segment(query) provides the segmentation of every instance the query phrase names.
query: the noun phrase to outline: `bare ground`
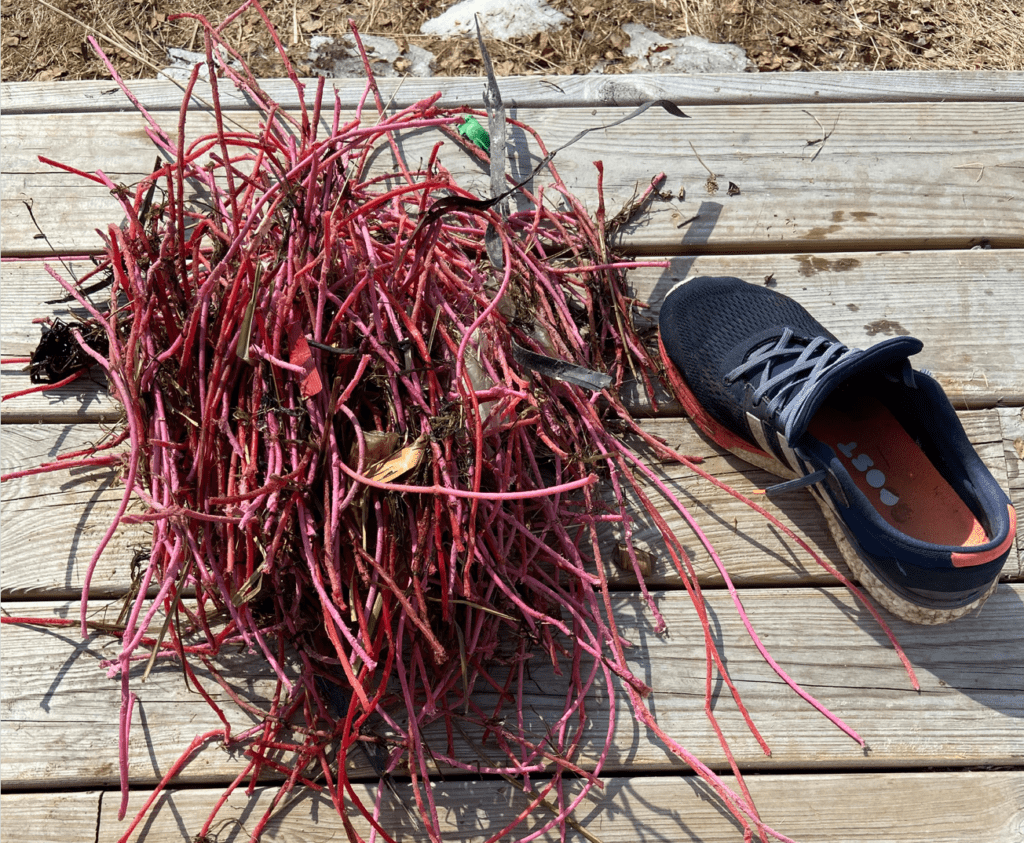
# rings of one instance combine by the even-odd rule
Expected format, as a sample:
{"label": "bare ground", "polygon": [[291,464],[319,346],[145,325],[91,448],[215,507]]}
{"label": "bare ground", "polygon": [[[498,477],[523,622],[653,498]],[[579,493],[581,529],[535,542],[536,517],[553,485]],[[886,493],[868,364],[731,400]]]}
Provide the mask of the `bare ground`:
{"label": "bare ground", "polygon": [[[487,44],[499,74],[583,74],[602,62],[606,73],[629,72],[631,60],[622,55],[629,42],[621,27],[628,22],[642,23],[669,38],[698,33],[712,41],[739,44],[760,71],[927,69],[1024,69],[1024,0],[671,0],[548,0],[571,20],[561,31]],[[121,74],[128,78],[150,77],[167,64],[166,47],[201,49],[201,34],[195,20],[171,18],[180,12],[199,12],[217,24],[238,5],[238,0],[7,0],[2,9],[0,76],[5,81],[105,78],[109,75],[87,42],[88,34],[97,38]],[[352,17],[364,34],[383,35],[428,49],[437,56],[437,75],[477,75],[482,72],[476,48],[470,39],[444,41],[419,35],[420,26],[452,3],[441,0],[356,0],[342,5],[336,0],[294,0],[290,3],[268,1],[269,14],[301,76],[312,74],[308,45],[312,35],[341,35]],[[265,32],[248,16],[231,30],[251,65],[264,76],[281,75],[282,67]]]}

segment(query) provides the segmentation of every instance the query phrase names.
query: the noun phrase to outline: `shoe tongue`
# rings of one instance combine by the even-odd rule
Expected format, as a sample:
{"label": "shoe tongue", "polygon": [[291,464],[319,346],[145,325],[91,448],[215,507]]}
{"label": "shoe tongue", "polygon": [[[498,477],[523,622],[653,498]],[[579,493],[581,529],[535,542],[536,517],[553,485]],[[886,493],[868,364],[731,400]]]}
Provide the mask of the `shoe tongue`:
{"label": "shoe tongue", "polygon": [[920,340],[910,337],[902,336],[885,340],[865,350],[855,349],[848,352],[822,375],[809,390],[806,386],[793,396],[792,402],[780,416],[776,424],[789,443],[795,443],[805,432],[815,413],[835,389],[843,382],[856,375],[869,372],[902,374],[901,369],[905,366],[909,367],[907,358],[921,351],[923,344]]}

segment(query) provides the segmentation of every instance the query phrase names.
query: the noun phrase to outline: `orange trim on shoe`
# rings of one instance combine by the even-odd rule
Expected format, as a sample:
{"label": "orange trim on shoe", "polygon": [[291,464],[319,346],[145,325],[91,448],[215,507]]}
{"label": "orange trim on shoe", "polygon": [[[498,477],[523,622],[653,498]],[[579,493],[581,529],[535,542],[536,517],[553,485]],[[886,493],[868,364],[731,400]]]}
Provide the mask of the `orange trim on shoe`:
{"label": "orange trim on shoe", "polygon": [[720,446],[742,457],[747,453],[763,461],[776,461],[775,457],[765,452],[722,425],[705,411],[691,391],[683,377],[669,358],[659,335],[659,349],[670,383],[675,395],[680,401],[685,411],[704,433]]}
{"label": "orange trim on shoe", "polygon": [[958,568],[979,565],[990,562],[1007,553],[1016,535],[1016,513],[1013,505],[1007,505],[1010,522],[1009,534],[1000,545],[983,553],[960,553],[954,552],[951,556],[953,566]]}

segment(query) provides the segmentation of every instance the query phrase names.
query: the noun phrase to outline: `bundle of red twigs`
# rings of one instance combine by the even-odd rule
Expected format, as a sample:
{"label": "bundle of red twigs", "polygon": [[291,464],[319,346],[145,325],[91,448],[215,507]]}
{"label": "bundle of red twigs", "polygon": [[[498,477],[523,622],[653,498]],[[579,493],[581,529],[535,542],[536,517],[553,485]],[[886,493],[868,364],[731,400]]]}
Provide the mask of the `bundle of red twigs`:
{"label": "bundle of red twigs", "polygon": [[[298,784],[327,790],[354,840],[353,805],[386,840],[379,805],[360,802],[341,758],[361,743],[381,776],[408,776],[417,813],[431,840],[442,837],[430,781],[438,766],[517,778],[527,795],[514,822],[491,837],[529,837],[570,822],[573,809],[595,783],[612,740],[611,724],[598,763],[585,772],[577,762],[592,684],[623,688],[635,715],[707,780],[747,830],[784,838],[763,826],[744,788],[738,794],[658,727],[644,699],[649,690],[628,666],[597,544],[602,524],[619,524],[626,554],[643,582],[630,531],[630,495],[658,525],[705,628],[709,701],[713,668],[734,692],[712,640],[700,591],[688,559],[646,491],[653,485],[690,518],[620,434],[645,435],[616,396],[624,382],[658,369],[635,331],[624,270],[607,252],[603,207],[592,220],[545,158],[546,188],[504,183],[526,209],[507,214],[499,194],[486,202],[465,191],[437,161],[443,141],[487,161],[458,131],[467,111],[439,107],[438,96],[398,110],[386,110],[372,81],[350,122],[337,101],[329,114],[320,84],[309,110],[298,78],[299,112],[290,115],[266,96],[217,28],[198,18],[205,31],[216,131],[187,142],[186,121],[197,75],[187,88],[175,141],[149,117],[149,133],[168,161],[127,192],[101,174],[84,174],[117,192],[128,221],[106,231],[109,296],[101,306],[82,293],[83,285],[60,281],[89,313],[89,334],[74,333],[83,351],[103,368],[125,414],[125,455],[91,452],[71,461],[117,464],[124,475],[124,500],[92,564],[121,522],[152,522],[150,557],[123,627],[121,655],[109,667],[122,683],[121,765],[127,775],[127,737],[134,701],[129,670],[141,661],[176,657],[190,682],[221,714],[225,728],[197,738],[165,778],[166,783],[204,742],[215,738],[246,747],[248,761],[235,786],[273,771],[286,777],[278,798]],[[217,654],[240,644],[264,655],[278,682],[269,707],[238,697],[217,670]],[[523,717],[524,677],[530,660],[545,659],[564,679],[564,712],[541,733]],[[236,734],[193,668],[202,664],[258,725]],[[217,90],[228,79],[263,112],[258,130],[229,123]],[[414,168],[405,164],[395,137],[414,130],[438,132],[432,156]],[[589,389],[537,369],[554,358],[595,378]],[[390,147],[396,167],[371,171],[371,158]],[[687,460],[646,436],[660,457]],[[149,637],[161,613],[168,618],[162,637]],[[583,783],[570,794],[561,781],[567,773]],[[273,804],[252,834],[259,837]]]}

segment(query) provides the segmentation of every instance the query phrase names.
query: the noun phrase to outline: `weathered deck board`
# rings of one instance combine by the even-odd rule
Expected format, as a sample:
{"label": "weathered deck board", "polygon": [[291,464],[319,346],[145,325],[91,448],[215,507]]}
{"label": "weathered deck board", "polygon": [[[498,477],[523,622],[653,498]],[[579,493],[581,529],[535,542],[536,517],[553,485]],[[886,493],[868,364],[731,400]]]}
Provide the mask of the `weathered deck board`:
{"label": "weathered deck board", "polygon": [[[869,72],[818,72],[811,74],[723,74],[542,77],[502,77],[501,94],[507,107],[532,108],[635,106],[658,98],[684,103],[725,104],[969,102],[1015,102],[1024,99],[1024,74],[1017,72],[892,71],[881,74]],[[134,109],[128,99],[107,80],[52,83],[0,84],[0,109],[9,114],[75,113]],[[396,107],[403,107],[443,91],[443,103],[482,107],[483,78],[460,77],[424,79],[378,79],[382,97]],[[179,110],[183,88],[167,80],[129,80],[132,92],[149,111]],[[354,104],[363,94],[366,82],[355,79],[333,79],[326,82],[327,101],[332,102],[335,90],[343,103]],[[297,108],[300,101],[292,82],[282,79],[261,80],[262,89],[284,108]],[[247,106],[244,97],[222,89],[222,102],[234,108]],[[193,106],[199,111],[210,98],[209,84],[198,83],[195,92],[200,101]],[[318,80],[305,80],[307,105],[313,104]]]}
{"label": "weathered deck board", "polygon": [[[1024,771],[995,772],[830,774],[748,777],[748,786],[765,822],[784,834],[806,843],[962,843],[966,840],[1018,843],[1024,842]],[[702,784],[689,777],[671,776],[653,777],[605,778],[603,790],[593,792],[576,813],[576,820],[604,843],[675,843],[684,839],[709,843],[733,843],[740,839],[739,826],[721,812]],[[471,843],[513,816],[521,801],[504,782],[485,789],[472,782],[448,782],[436,790],[444,809],[440,817],[446,840]],[[217,789],[173,790],[131,841],[166,843],[191,840],[221,793]],[[344,828],[328,799],[307,794],[289,800],[268,825],[268,838],[281,843],[326,843],[344,838]],[[274,792],[266,788],[250,798],[234,794],[214,823],[219,843],[242,843]],[[389,793],[382,809],[385,827],[403,832],[402,840],[419,839],[403,809]],[[117,795],[105,794],[100,813],[100,840],[115,839],[128,825],[116,820]],[[147,794],[140,792],[131,794],[129,816],[140,807]],[[368,786],[356,786],[360,797],[369,800],[376,791]],[[583,843],[583,836],[570,830],[566,839],[572,843]],[[366,834],[369,825],[355,817],[356,828]],[[558,840],[556,832],[541,838],[542,842]],[[221,818],[242,817],[241,826]],[[5,834],[0,840],[11,843],[19,839]],[[409,789],[399,785],[403,798]]]}
{"label": "weathered deck board", "polygon": [[[762,775],[749,777],[748,786],[764,820],[774,828],[805,843],[962,843],[966,839],[1015,843],[1024,842],[1024,771],[969,772]],[[736,843],[739,827],[720,812],[704,787],[691,777],[673,776],[610,778],[576,812],[577,821],[605,843],[675,843],[684,834],[703,843]],[[126,821],[116,820],[120,797],[115,792],[9,793],[3,795],[4,824],[0,827],[0,843],[25,843],[25,828],[32,828],[32,843],[62,843],[91,840],[98,827],[98,841],[117,840],[149,794],[143,789],[131,793]],[[441,804],[457,806],[440,814],[446,840],[471,842],[482,839],[482,832],[508,819],[519,798],[503,783],[485,789],[472,782],[448,782],[437,788]],[[223,791],[217,788],[169,790],[131,840],[149,843],[189,843]],[[284,843],[326,843],[344,838],[344,828],[328,799],[309,793],[290,797],[268,825],[268,839]],[[243,843],[275,791],[261,787],[251,798],[233,793],[214,824],[219,843]],[[382,809],[385,825],[415,837],[406,814],[389,793]],[[362,799],[371,799],[376,790],[367,784],[355,786]],[[352,820],[364,834],[369,829],[359,817]],[[566,840],[577,843],[584,838],[570,831]],[[398,784],[399,791],[405,799],[408,787]],[[228,820],[241,817],[241,825]]]}
{"label": "weathered deck board", "polygon": [[[735,275],[755,281],[771,276],[776,289],[803,303],[823,324],[851,346],[866,347],[896,333],[908,333],[922,340],[926,348],[914,358],[915,366],[933,371],[957,408],[1017,405],[1024,403],[1024,346],[1019,342],[1021,288],[1019,251],[996,249],[919,252],[707,256],[675,259],[668,270],[642,268],[629,276],[639,300],[649,303],[651,318],[656,317],[665,294],[677,281],[692,275]],[[0,300],[3,316],[0,338],[5,355],[28,355],[36,347],[40,328],[32,321],[46,315],[69,319],[68,305],[44,305],[44,300],[58,298],[63,291],[37,260],[4,264]],[[4,422],[60,422],[114,420],[118,408],[86,380],[52,394],[29,396],[4,403]],[[30,386],[19,365],[4,367],[0,389],[3,393]],[[77,275],[92,265],[80,261],[69,264]]]}
{"label": "weathered deck board", "polygon": [[1024,512],[1024,410],[1018,406],[999,409],[1000,420],[1003,434],[1007,471],[1007,489],[1013,500],[1018,514],[1018,531],[1017,535],[1018,555],[1018,577],[1024,574],[1024,518],[1020,517],[1020,513]]}
{"label": "weathered deck board", "polygon": [[659,312],[663,297],[677,282],[695,275],[735,275],[754,282],[770,278],[774,289],[800,302],[848,346],[866,348],[889,336],[904,334],[922,339],[925,349],[911,360],[916,367],[931,370],[956,407],[1024,404],[1024,348],[1020,341],[1023,282],[1020,272],[1020,250],[972,250],[962,251],[819,254],[794,254],[677,258],[668,272],[641,268],[630,275],[639,299],[650,304],[652,316]]}
{"label": "weathered deck board", "polygon": [[[774,754],[767,759],[747,733],[731,702],[720,693],[716,711],[742,768],[765,771],[945,766],[1020,765],[1024,759],[1024,651],[1018,638],[1024,619],[1024,585],[1002,584],[980,612],[950,625],[926,628],[894,621],[893,629],[918,672],[923,691],[913,692],[899,662],[870,617],[843,589],[757,589],[744,592],[743,603],[763,641],[780,665],[865,737],[866,751],[829,724],[780,682],[747,640],[727,592],[707,592],[714,629],[733,679]],[[93,636],[83,644],[72,629],[40,631],[5,624],[0,630],[4,651],[2,771],[5,788],[108,787],[115,785],[119,683],[107,679],[95,659],[114,654],[116,642]],[[621,632],[637,645],[630,657],[635,671],[655,688],[650,702],[661,726],[710,766],[723,767],[723,754],[703,714],[704,663],[698,621],[684,592],[659,593],[656,599],[671,631],[667,637],[654,634],[651,620],[633,595],[618,595],[612,600]],[[203,700],[186,689],[179,670],[168,664],[134,687],[140,698],[131,739],[130,776],[137,785],[154,783],[196,734],[216,727],[216,719]],[[605,772],[610,775],[683,769],[681,764],[635,722],[627,703],[620,699],[616,714],[616,735]],[[557,679],[544,667],[533,668],[525,715],[532,728],[556,720],[564,702]],[[181,782],[227,781],[238,762],[214,746],[199,752],[181,775]],[[236,663],[232,682],[250,696],[266,693],[266,668],[244,659]],[[608,706],[601,694],[588,705],[592,726],[582,756],[591,761],[607,726]],[[20,615],[78,616],[76,603],[26,603],[16,606]],[[489,693],[478,689],[482,707],[487,708]],[[105,614],[117,616],[113,604]]]}
{"label": "weathered deck board", "polygon": [[79,792],[2,793],[3,822],[0,826],[0,843],[24,843],[27,839],[34,843],[62,843],[106,840],[100,834],[100,803],[103,794],[99,791],[83,791]]}
{"label": "weathered deck board", "polygon": [[[109,470],[78,470],[25,477],[0,485],[5,517],[3,554],[0,564],[3,598],[70,599],[80,594],[85,571],[93,552],[121,502],[122,492]],[[731,578],[739,585],[834,584],[835,580],[797,548],[789,546],[763,519],[722,491],[679,467],[663,467],[663,473],[694,513],[728,567]],[[100,425],[6,425],[0,429],[2,472],[34,467],[58,454],[82,448],[104,435]],[[703,468],[748,496],[772,481],[771,476],[722,451],[700,436],[689,421],[682,419],[648,419],[644,427],[685,453],[704,458]],[[148,529],[138,524],[123,527],[102,558],[92,581],[92,593],[99,598],[123,595],[130,581],[129,564],[136,548],[147,546]],[[818,508],[808,494],[794,494],[778,502],[760,501],[844,573],[849,573],[827,531]],[[971,440],[998,480],[1006,487],[1008,453],[996,410],[964,412],[961,416]],[[653,557],[652,587],[679,587],[681,583],[661,545],[659,531],[642,519],[637,526],[635,538]],[[677,514],[664,504],[662,513],[692,555],[702,584],[716,586],[723,582],[712,561]],[[623,586],[633,580],[611,564],[614,536],[608,533],[605,544],[605,563],[611,577]],[[1009,578],[1021,578],[1021,554],[1012,553],[1003,572]],[[1017,506],[1024,512],[1024,488],[1014,491]]]}
{"label": "weathered deck board", "polygon": [[[997,110],[984,103],[918,103],[910,104],[846,104],[748,106],[688,106],[690,119],[682,120],[655,109],[626,124],[592,133],[558,155],[555,163],[571,190],[596,208],[594,160],[606,159],[605,190],[609,208],[618,209],[658,172],[667,172],[665,187],[674,196],[684,187],[686,198],[656,202],[646,216],[621,232],[622,248],[649,253],[742,252],[968,247],[986,240],[997,246],[1024,246],[1020,193],[1024,178],[1024,162],[1017,127],[1024,122],[1024,103],[1003,103]],[[128,183],[151,171],[156,153],[137,114],[101,112],[80,123],[74,146],[61,148],[68,131],[64,114],[7,116],[1,146],[4,162],[2,208],[9,254],[39,254],[47,251],[22,201],[32,201],[34,217],[56,250],[70,254],[99,248],[93,229],[122,219],[106,188],[40,164],[35,156],[49,150],[65,163],[87,170],[104,169],[114,181]],[[517,116],[538,131],[550,150],[568,141],[583,127],[604,125],[624,115],[624,109],[521,109]],[[483,193],[487,182],[479,162],[450,142],[439,158],[465,187]],[[537,152],[517,129],[511,133],[512,174],[522,178],[532,169]],[[426,160],[440,134],[432,131],[405,134],[400,144],[409,161]],[[201,113],[192,121],[190,135],[211,130],[212,118]],[[170,131],[176,131],[177,117],[165,113],[159,116]],[[720,189],[707,187],[708,168],[716,173]],[[239,113],[240,122],[255,126],[254,115]],[[730,182],[740,187],[740,195],[725,195]],[[613,149],[629,149],[629,155],[609,155]],[[811,143],[835,128],[824,143]]]}

